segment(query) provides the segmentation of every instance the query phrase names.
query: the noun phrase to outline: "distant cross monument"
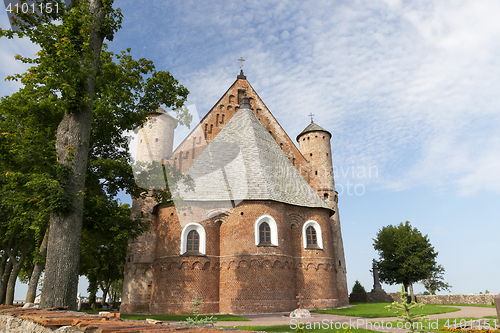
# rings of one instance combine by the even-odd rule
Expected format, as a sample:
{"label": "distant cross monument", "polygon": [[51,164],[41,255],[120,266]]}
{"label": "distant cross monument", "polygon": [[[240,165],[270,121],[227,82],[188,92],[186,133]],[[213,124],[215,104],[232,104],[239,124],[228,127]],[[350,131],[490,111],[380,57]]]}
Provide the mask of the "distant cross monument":
{"label": "distant cross monument", "polygon": [[302,302],[303,302],[304,295],[303,297],[300,292],[297,297],[296,295],[296,297],[298,300],[298,308],[301,309],[303,304]]}
{"label": "distant cross monument", "polygon": [[240,66],[241,71],[243,67],[243,61],[244,61],[246,60],[241,57],[237,60],[240,61],[241,65]]}
{"label": "distant cross monument", "polygon": [[312,117],[311,118],[311,123],[313,123],[313,120],[314,114],[312,114],[312,111],[308,116]]}
{"label": "distant cross monument", "polygon": [[379,277],[377,264],[375,260],[376,259],[373,259],[372,268],[373,269],[374,285],[373,289],[376,290],[382,289],[379,281]]}

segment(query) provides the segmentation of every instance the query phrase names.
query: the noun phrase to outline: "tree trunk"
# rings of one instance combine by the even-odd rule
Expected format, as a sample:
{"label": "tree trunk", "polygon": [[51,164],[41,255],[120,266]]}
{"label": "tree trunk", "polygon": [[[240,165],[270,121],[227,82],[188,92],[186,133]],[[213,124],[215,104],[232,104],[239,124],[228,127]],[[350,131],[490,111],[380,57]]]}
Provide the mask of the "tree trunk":
{"label": "tree trunk", "polygon": [[1,275],[0,288],[0,304],[5,304],[5,296],[6,294],[8,281],[13,267],[12,262],[9,260],[6,265],[2,277]]}
{"label": "tree trunk", "polygon": [[0,282],[1,280],[6,267],[7,263],[8,256],[4,253],[0,260]]}
{"label": "tree trunk", "polygon": [[9,250],[11,249],[6,249],[6,253],[9,255],[10,262],[14,263],[13,264],[12,270],[9,277],[7,285],[6,294],[5,305],[13,305],[15,289],[16,281],[20,271],[23,266],[25,260],[32,247],[32,238],[30,235],[27,242],[21,250],[21,253],[18,260],[17,259],[18,253],[16,248],[15,252]]}
{"label": "tree trunk", "polygon": [[25,303],[34,303],[36,296],[37,288],[40,276],[42,271],[43,271],[44,263],[47,251],[48,235],[50,229],[47,228],[42,242],[40,246],[39,253],[41,262],[37,262],[34,267],[30,279],[27,293]]}
{"label": "tree trunk", "polygon": [[411,300],[413,302],[415,302],[415,298],[413,290],[413,283],[410,283],[409,285]]}
{"label": "tree trunk", "polygon": [[50,219],[50,230],[48,244],[45,276],[42,291],[41,308],[48,308],[66,306],[72,310],[76,309],[76,301],[78,282],[83,211],[83,195],[85,188],[85,176],[87,168],[88,154],[92,117],[92,109],[94,94],[95,80],[104,36],[99,31],[105,17],[105,12],[101,0],[87,0],[86,2],[94,19],[90,39],[90,47],[95,55],[92,63],[87,69],[82,61],[82,71],[93,71],[86,84],[86,92],[88,99],[82,98],[78,108],[66,113],[58,127],[56,145],[59,163],[70,168],[72,172],[68,178],[67,192],[73,202],[74,209],[71,213],[61,214],[52,213]]}
{"label": "tree trunk", "polygon": [[110,287],[111,284],[106,284],[108,285],[104,286],[101,283],[101,289],[103,292],[103,294],[101,302],[101,306],[103,309],[106,304],[106,296],[108,295]]}

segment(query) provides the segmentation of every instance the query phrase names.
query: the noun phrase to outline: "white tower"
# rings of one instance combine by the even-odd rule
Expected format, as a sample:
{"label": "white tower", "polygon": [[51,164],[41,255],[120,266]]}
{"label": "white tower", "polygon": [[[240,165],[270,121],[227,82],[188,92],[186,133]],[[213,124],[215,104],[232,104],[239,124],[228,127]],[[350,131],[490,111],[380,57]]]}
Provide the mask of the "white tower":
{"label": "white tower", "polygon": [[155,161],[160,162],[171,154],[173,149],[174,134],[174,130],[177,126],[177,121],[164,110],[160,106],[155,112],[149,115],[147,120],[139,131],[137,149],[136,162],[151,162]]}

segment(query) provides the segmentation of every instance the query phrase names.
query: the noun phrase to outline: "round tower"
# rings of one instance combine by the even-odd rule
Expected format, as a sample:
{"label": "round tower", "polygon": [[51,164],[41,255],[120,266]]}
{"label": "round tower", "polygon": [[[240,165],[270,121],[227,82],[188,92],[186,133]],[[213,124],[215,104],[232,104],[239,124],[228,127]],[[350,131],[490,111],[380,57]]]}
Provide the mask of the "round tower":
{"label": "round tower", "polygon": [[309,184],[318,194],[322,198],[332,207],[335,212],[330,219],[332,227],[334,255],[335,260],[337,287],[337,297],[340,305],[348,304],[348,297],[345,258],[341,230],[338,206],[338,194],[335,188],[331,150],[331,133],[316,124],[311,119],[311,123],[297,136],[300,151],[309,163]]}
{"label": "round tower", "polygon": [[174,137],[174,130],[177,126],[177,121],[164,110],[160,106],[155,112],[149,115],[147,120],[139,131],[137,149],[136,161],[145,162],[149,163],[155,161],[160,162],[172,153]]}
{"label": "round tower", "polygon": [[335,190],[330,140],[331,140],[332,134],[312,121],[297,137],[299,145],[299,149],[309,163],[309,185],[332,207],[336,206],[337,194]]}

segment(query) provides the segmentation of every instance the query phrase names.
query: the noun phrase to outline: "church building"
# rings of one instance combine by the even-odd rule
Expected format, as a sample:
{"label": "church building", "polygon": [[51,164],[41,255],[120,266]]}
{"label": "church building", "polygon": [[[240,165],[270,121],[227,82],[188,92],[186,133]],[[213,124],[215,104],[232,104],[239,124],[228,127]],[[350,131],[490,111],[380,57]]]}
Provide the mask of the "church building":
{"label": "church building", "polygon": [[173,153],[175,120],[160,108],[150,116],[150,124],[139,131],[137,161],[157,161],[181,171],[191,179],[191,184],[178,183],[177,190],[181,199],[174,199],[175,205],[160,205],[150,198],[133,200],[132,215],[150,220],[150,230],[129,244],[130,252],[125,268],[121,313],[148,312],[154,314],[192,313],[195,296],[202,301],[200,313],[264,313],[296,310],[299,298],[303,308],[312,309],[332,308],[348,304],[345,261],[333,171],[331,145],[332,134],[312,121],[297,137],[298,148],[283,129],[257,94],[241,71],[236,80]]}

